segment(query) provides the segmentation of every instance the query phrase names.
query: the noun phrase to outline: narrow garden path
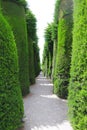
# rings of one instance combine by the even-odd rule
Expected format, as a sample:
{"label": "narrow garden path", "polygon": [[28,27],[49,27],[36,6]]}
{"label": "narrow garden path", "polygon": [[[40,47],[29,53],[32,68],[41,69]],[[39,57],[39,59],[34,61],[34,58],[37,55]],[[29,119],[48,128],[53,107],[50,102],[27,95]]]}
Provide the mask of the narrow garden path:
{"label": "narrow garden path", "polygon": [[52,93],[53,89],[53,85],[50,80],[43,76],[42,73],[37,77],[36,82],[36,84],[31,86],[30,91],[31,89],[31,93],[27,96],[24,99],[25,115],[24,122],[25,120],[24,127],[20,130],[72,130],[72,129],[68,120],[67,119],[67,112],[68,110],[67,105],[67,101],[59,98],[55,95]]}

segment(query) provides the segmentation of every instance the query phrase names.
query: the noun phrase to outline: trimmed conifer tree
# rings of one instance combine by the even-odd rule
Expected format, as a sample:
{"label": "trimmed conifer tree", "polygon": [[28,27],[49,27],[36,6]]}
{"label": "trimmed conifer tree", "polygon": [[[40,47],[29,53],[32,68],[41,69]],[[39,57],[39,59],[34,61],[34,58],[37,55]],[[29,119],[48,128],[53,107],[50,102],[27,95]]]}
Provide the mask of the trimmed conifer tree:
{"label": "trimmed conifer tree", "polygon": [[33,42],[34,54],[34,65],[35,73],[35,77],[37,77],[39,75],[40,71],[40,60],[39,53],[38,40],[37,36],[36,35],[36,39],[34,43]]}
{"label": "trimmed conifer tree", "polygon": [[11,26],[15,37],[17,48],[18,53],[19,67],[19,77],[22,93],[23,96],[27,94],[28,92],[29,94],[29,68],[28,53],[28,46],[27,31],[26,23],[25,10],[23,4],[21,0],[3,0],[2,3],[2,10],[5,17]]}
{"label": "trimmed conifer tree", "polygon": [[46,75],[48,78],[48,71],[49,63],[48,65],[49,61],[49,57],[48,53],[49,55],[48,48],[47,41],[44,45],[43,56],[42,65],[42,69],[45,77]]}
{"label": "trimmed conifer tree", "polygon": [[53,54],[53,45],[52,34],[52,30],[53,24],[51,22],[51,25],[50,23],[46,29],[45,34],[45,41],[47,42],[48,56],[47,55],[48,59],[48,75],[51,79],[52,73],[52,68]]}
{"label": "trimmed conifer tree", "polygon": [[74,130],[86,130],[87,128],[87,1],[83,0],[82,1],[78,0],[74,0],[74,17],[73,15],[74,21],[73,38],[72,53],[71,68],[70,75],[71,75],[69,87],[69,99],[68,97],[69,103],[69,113],[70,117]]}
{"label": "trimmed conifer tree", "polygon": [[39,51],[38,45],[37,42],[38,44],[38,39],[36,33],[37,29],[36,31],[36,20],[35,16],[32,12],[32,11],[28,9],[26,13],[27,28],[28,36],[28,42],[29,56],[29,67],[30,73],[29,71],[30,75],[30,80],[31,84],[35,83],[35,77],[39,74],[40,70],[40,66]]}
{"label": "trimmed conifer tree", "polygon": [[[71,57],[71,53],[72,37],[72,27],[73,23],[72,16],[72,2],[71,0],[67,1],[68,0],[62,0],[60,3],[59,17],[58,30],[58,39],[57,48],[56,65],[55,71],[54,88],[54,93],[58,94],[59,97],[63,98],[67,98],[68,92],[68,88],[70,73],[70,67]],[[62,9],[63,7],[63,11]]]}
{"label": "trimmed conifer tree", "polygon": [[58,28],[59,14],[60,0],[56,0],[54,13],[54,17],[52,29],[52,33],[53,45],[53,60],[52,67],[53,65],[52,69],[53,67],[52,72],[52,79],[54,83],[55,77],[55,70],[56,72],[55,68],[56,70],[55,64],[56,66],[56,61],[57,49],[58,35]]}
{"label": "trimmed conifer tree", "polygon": [[29,76],[30,80],[30,84],[34,84],[35,82],[35,76],[34,63],[34,55],[33,42],[31,38],[29,36],[28,38],[28,42],[29,56],[29,72],[30,78]]}
{"label": "trimmed conifer tree", "polygon": [[10,27],[6,21],[0,13],[0,130],[14,130],[18,128],[20,126],[22,117],[23,117],[23,104],[21,92],[19,81],[19,77],[18,74],[19,70],[18,65],[18,59],[16,45],[14,39],[13,32],[12,32]]}
{"label": "trimmed conifer tree", "polygon": [[28,43],[29,57],[29,71],[30,69],[29,73],[30,77],[30,82],[31,84],[35,83],[35,75],[34,62],[34,46],[33,48],[34,41],[36,30],[35,26],[36,28],[36,19],[33,13],[29,10],[27,10],[26,15],[27,26],[28,38]]}

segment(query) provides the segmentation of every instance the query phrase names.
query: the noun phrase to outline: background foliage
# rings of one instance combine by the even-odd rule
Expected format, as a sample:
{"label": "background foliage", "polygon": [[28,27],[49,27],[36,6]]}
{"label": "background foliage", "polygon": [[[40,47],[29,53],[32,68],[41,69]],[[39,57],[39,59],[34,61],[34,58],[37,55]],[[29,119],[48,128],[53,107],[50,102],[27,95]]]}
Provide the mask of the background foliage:
{"label": "background foliage", "polygon": [[[45,39],[45,43],[43,55],[43,64],[44,70],[44,74],[47,74],[45,75],[51,78],[52,72],[52,67],[53,53],[53,45],[52,34],[52,30],[53,24],[48,24],[47,28],[45,30],[45,37],[44,35]],[[45,64],[45,68],[44,66]]]}

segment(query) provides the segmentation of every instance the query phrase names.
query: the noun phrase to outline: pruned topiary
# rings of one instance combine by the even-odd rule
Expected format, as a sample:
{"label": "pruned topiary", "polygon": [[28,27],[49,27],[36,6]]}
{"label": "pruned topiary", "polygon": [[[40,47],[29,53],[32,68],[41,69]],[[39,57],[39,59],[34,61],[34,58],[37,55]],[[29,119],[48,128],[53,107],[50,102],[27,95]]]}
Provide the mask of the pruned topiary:
{"label": "pruned topiary", "polygon": [[28,92],[29,94],[29,68],[28,53],[28,45],[27,32],[26,19],[25,14],[25,10],[23,6],[16,3],[16,2],[9,0],[8,1],[4,0],[3,2],[2,0],[2,11],[5,17],[8,21],[12,28],[14,34],[17,47],[18,54],[19,68],[19,77],[22,93],[23,96],[27,94]]}
{"label": "pruned topiary", "polygon": [[85,0],[79,1],[81,0],[74,0],[74,17],[73,15],[74,21],[73,38],[72,52],[71,69],[70,73],[71,79],[70,77],[69,92],[69,99],[68,97],[69,103],[69,114],[74,130],[86,130],[87,128],[87,2]]}
{"label": "pruned topiary", "polygon": [[6,21],[0,13],[0,130],[14,130],[20,126],[22,117],[23,117],[23,104],[21,92],[18,73],[19,72],[18,63],[18,59],[16,45],[15,43],[13,34],[10,27]]}

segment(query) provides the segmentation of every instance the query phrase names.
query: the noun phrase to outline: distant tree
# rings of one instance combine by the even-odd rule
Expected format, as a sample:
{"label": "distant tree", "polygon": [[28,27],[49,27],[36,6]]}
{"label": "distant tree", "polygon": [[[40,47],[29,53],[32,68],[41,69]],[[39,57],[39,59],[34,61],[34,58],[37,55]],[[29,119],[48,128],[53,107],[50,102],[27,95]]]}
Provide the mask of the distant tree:
{"label": "distant tree", "polygon": [[[48,24],[47,28],[45,30],[45,36],[44,34],[45,39],[45,43],[43,55],[43,60],[44,66],[45,64],[44,60],[48,60],[46,62],[47,66],[46,64],[47,67],[46,68],[47,70],[43,70],[48,72],[46,72],[47,76],[49,76],[51,79],[52,71],[52,67],[53,53],[53,46],[52,33],[52,24]],[[45,67],[43,68],[45,69]]]}

